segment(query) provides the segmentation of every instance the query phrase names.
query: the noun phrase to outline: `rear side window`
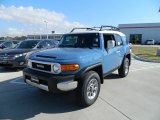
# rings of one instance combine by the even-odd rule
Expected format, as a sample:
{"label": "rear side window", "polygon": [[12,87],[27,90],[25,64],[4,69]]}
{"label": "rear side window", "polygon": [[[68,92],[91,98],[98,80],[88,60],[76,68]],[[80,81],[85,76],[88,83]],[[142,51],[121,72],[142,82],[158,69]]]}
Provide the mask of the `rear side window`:
{"label": "rear side window", "polygon": [[116,44],[116,46],[120,46],[123,45],[122,39],[120,35],[116,34],[113,36],[115,36]]}

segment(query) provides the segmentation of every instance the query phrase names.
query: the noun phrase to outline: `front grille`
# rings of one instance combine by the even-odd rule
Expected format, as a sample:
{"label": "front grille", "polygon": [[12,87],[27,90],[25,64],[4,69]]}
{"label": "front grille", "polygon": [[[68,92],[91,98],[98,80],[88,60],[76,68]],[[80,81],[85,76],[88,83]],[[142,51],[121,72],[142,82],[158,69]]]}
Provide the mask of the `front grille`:
{"label": "front grille", "polygon": [[4,57],[3,60],[14,60],[14,58],[12,57]]}
{"label": "front grille", "polygon": [[2,54],[0,54],[0,60],[14,60],[14,55],[12,54],[8,54],[10,55],[6,54],[8,55]]}
{"label": "front grille", "polygon": [[14,54],[0,54],[0,57],[14,57],[16,55]]}
{"label": "front grille", "polygon": [[51,72],[51,65],[47,64],[40,63],[32,62],[32,68],[45,71],[50,72]]}

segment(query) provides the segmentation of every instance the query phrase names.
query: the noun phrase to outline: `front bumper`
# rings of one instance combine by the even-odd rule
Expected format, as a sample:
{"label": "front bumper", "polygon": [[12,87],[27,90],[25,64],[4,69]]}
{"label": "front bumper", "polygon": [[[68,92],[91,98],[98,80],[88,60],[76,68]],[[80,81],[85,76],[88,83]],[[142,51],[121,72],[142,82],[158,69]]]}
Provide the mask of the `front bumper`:
{"label": "front bumper", "polygon": [[75,76],[74,75],[64,76],[59,76],[49,73],[47,73],[39,71],[34,70],[29,68],[25,68],[23,71],[23,75],[24,79],[25,82],[31,85],[47,91],[55,92],[62,91],[69,91],[77,88],[78,84],[77,80],[76,82],[75,80]]}
{"label": "front bumper", "polygon": [[10,59],[0,59],[0,66],[5,67],[17,68],[26,67],[26,61],[24,57],[20,57],[22,58]]}

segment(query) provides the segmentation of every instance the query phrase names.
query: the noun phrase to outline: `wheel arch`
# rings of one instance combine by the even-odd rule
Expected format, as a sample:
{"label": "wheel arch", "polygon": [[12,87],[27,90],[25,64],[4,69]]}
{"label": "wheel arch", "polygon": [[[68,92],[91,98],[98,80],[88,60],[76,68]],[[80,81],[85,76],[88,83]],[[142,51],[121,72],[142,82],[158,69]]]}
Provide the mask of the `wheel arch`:
{"label": "wheel arch", "polygon": [[83,76],[83,74],[89,71],[93,71],[97,72],[100,78],[101,82],[102,85],[104,81],[103,76],[103,72],[102,63],[98,63],[96,64],[95,64],[91,66],[89,66],[80,71],[80,72],[77,76],[76,74],[77,78],[79,76]]}

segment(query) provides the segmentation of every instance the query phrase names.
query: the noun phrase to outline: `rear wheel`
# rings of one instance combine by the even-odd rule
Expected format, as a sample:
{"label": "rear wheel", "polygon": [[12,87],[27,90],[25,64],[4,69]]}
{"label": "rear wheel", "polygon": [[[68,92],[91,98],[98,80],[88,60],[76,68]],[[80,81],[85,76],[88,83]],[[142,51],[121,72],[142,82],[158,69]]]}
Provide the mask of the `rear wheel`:
{"label": "rear wheel", "polygon": [[94,71],[90,71],[86,73],[85,73],[79,85],[78,94],[80,96],[76,96],[79,98],[80,97],[79,101],[82,106],[86,107],[91,105],[95,102],[98,97],[100,90],[100,79],[99,75],[95,72]]}
{"label": "rear wheel", "polygon": [[123,62],[121,66],[118,70],[119,76],[122,77],[126,77],[128,75],[129,71],[129,59],[127,58],[126,57],[123,61]]}

